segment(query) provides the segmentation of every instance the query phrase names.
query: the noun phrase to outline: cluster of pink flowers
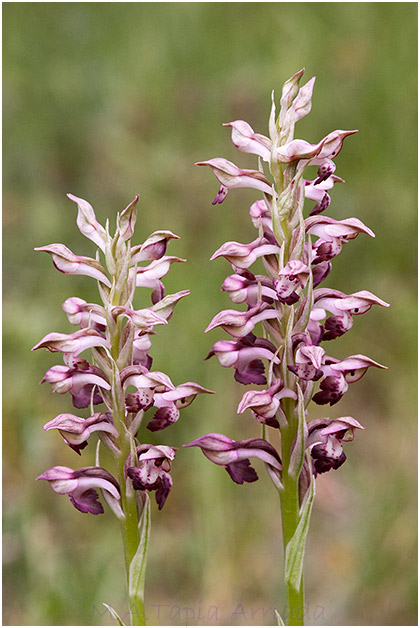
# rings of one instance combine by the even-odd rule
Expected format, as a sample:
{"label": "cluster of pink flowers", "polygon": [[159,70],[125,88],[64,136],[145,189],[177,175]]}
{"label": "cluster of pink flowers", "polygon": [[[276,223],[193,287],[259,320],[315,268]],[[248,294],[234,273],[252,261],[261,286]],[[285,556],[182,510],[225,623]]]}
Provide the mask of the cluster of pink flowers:
{"label": "cluster of pink flowers", "polygon": [[[93,208],[85,200],[69,195],[78,207],[77,225],[82,234],[95,243],[98,248],[96,258],[78,256],[62,244],[54,244],[36,249],[51,254],[54,265],[62,273],[88,276],[97,280],[102,304],[88,303],[81,298],[71,297],[64,302],[63,309],[70,323],[79,329],[73,333],[49,333],[33,349],[43,348],[62,354],[64,363],[53,366],[47,371],[42,381],[51,384],[53,392],[70,394],[76,410],[87,409],[89,416],[85,417],[70,413],[61,414],[46,423],[44,430],[58,430],[67,445],[80,455],[92,434],[96,432],[102,444],[110,450],[123,471],[118,480],[107,470],[99,465],[99,454],[95,466],[87,466],[76,470],[58,465],[42,474],[38,479],[46,479],[57,493],[66,494],[77,510],[98,514],[104,512],[97,490],[101,490],[104,499],[119,518],[125,517],[122,496],[122,491],[154,491],[159,508],[163,507],[172,486],[170,470],[176,449],[168,446],[140,443],[137,435],[146,411],[152,412],[146,428],[152,432],[163,430],[178,420],[181,408],[190,404],[198,394],[212,392],[191,381],[176,387],[166,373],[152,370],[151,337],[156,326],[167,324],[178,301],[189,294],[188,289],[166,296],[162,280],[172,263],[186,261],[166,254],[167,243],[178,236],[169,231],[156,231],[141,245],[131,246],[130,241],[134,231],[138,197],[117,216],[117,228],[114,236],[96,220]],[[141,309],[132,309],[136,287],[151,289],[151,304]],[[92,350],[92,362],[79,356],[88,349]],[[95,406],[102,406],[101,411],[95,411]]]}
{"label": "cluster of pink flowers", "polygon": [[[253,203],[249,211],[257,236],[249,245],[233,241],[224,243],[210,259],[223,257],[231,264],[233,271],[221,286],[234,304],[244,304],[244,310],[226,309],[214,316],[206,331],[219,327],[229,334],[231,340],[217,340],[207,357],[216,356],[223,367],[233,367],[235,379],[240,383],[266,386],[262,389],[246,391],[238,407],[238,414],[248,410],[263,427],[264,438],[234,441],[222,434],[210,433],[195,440],[188,446],[199,446],[210,460],[225,467],[235,482],[252,482],[258,478],[248,459],[254,456],[264,461],[270,474],[281,487],[282,463],[279,454],[270,443],[266,426],[283,433],[300,413],[304,413],[304,450],[310,452],[314,475],[338,468],[345,460],[343,441],[351,439],[355,430],[363,427],[351,416],[306,421],[309,402],[333,406],[341,399],[351,384],[359,380],[369,367],[386,368],[365,355],[355,354],[341,360],[329,356],[322,345],[343,335],[352,327],[354,316],[365,313],[374,305],[388,306],[385,302],[366,290],[348,294],[336,289],[321,287],[330,273],[332,261],[341,251],[344,244],[362,234],[374,237],[373,232],[357,218],[338,220],[323,214],[331,202],[329,192],[336,182],[344,182],[335,173],[335,160],[346,138],[357,131],[335,130],[314,144],[293,137],[295,123],[310,112],[314,77],[299,89],[303,69],[284,84],[277,119],[274,98],[269,123],[269,137],[256,133],[246,121],[238,120],[224,125],[231,128],[233,144],[241,151],[259,156],[259,170],[242,169],[221,157],[196,164],[210,167],[221,185],[213,204],[224,202],[231,188],[248,187],[262,192],[264,198]],[[308,466],[302,452],[290,452],[290,465],[301,474],[301,485],[308,487]],[[303,214],[304,198],[316,201],[307,218]],[[306,171],[312,167],[318,168],[313,179],[305,179]],[[265,273],[249,269],[261,260]]]}

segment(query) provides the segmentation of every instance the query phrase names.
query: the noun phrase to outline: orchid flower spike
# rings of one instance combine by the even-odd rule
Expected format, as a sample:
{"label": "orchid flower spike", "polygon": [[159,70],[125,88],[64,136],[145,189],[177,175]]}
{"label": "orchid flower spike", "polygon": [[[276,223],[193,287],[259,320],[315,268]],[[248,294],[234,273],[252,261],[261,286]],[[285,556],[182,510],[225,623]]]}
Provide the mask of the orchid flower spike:
{"label": "orchid flower spike", "polygon": [[[255,231],[248,244],[233,240],[222,243],[210,259],[224,258],[233,269],[222,284],[222,289],[239,309],[224,309],[214,316],[205,331],[225,330],[231,339],[215,339],[206,359],[215,356],[223,368],[233,367],[235,381],[249,386],[239,403],[240,427],[249,416],[259,423],[262,437],[234,441],[223,434],[209,432],[189,443],[187,447],[198,446],[210,461],[225,468],[233,480],[240,484],[256,481],[257,475],[250,462],[252,456],[262,460],[270,478],[279,492],[282,510],[286,586],[290,608],[304,606],[302,579],[304,546],[315,489],[315,479],[318,475],[340,467],[347,458],[342,446],[362,425],[351,416],[334,419],[311,419],[314,405],[336,405],[347,392],[351,383],[358,381],[371,367],[386,369],[379,362],[358,353],[341,360],[326,353],[325,343],[330,344],[352,328],[355,316],[368,312],[375,305],[388,307],[388,303],[367,290],[360,289],[349,294],[337,288],[324,287],[335,259],[347,244],[361,234],[375,238],[374,232],[357,217],[335,218],[330,215],[336,184],[345,184],[339,172],[339,156],[346,140],[355,134],[355,130],[333,130],[314,143],[295,136],[295,125],[311,111],[315,76],[301,86],[304,67],[283,85],[279,112],[273,92],[267,136],[259,133],[245,120],[234,120],[225,124],[230,130],[233,144],[240,152],[258,157],[257,170],[245,169],[223,158],[200,161],[196,165],[209,167],[221,186],[212,204],[230,203],[226,199],[231,188],[251,188],[258,196],[248,211]],[[278,453],[268,439],[271,435],[280,446]]]}
{"label": "orchid flower spike", "polygon": [[[159,327],[168,325],[178,304],[191,292],[185,289],[166,296],[162,280],[175,262],[185,262],[182,258],[166,254],[168,243],[180,238],[169,230],[154,231],[143,243],[131,246],[137,215],[138,195],[117,215],[115,234],[111,234],[108,222],[105,227],[100,224],[91,205],[83,199],[68,195],[77,205],[77,227],[98,249],[93,257],[78,256],[62,244],[53,244],[35,249],[50,254],[55,267],[64,274],[88,276],[97,282],[100,303],[89,303],[75,295],[66,299],[62,307],[70,324],[77,328],[71,333],[49,332],[32,350],[44,348],[63,357],[63,364],[52,365],[41,380],[50,384],[54,393],[69,393],[77,413],[61,413],[46,423],[43,430],[50,433],[58,432],[70,448],[80,456],[85,456],[91,442],[97,439],[95,465],[74,470],[66,466],[55,466],[37,477],[46,481],[56,493],[67,495],[74,507],[83,513],[103,514],[105,502],[121,522],[130,607],[136,609],[137,617],[131,623],[144,623],[144,581],[150,525],[150,494],[154,493],[159,511],[163,508],[172,487],[170,471],[176,448],[162,444],[144,443],[144,434],[163,430],[179,420],[183,408],[191,404],[199,394],[214,392],[194,382],[175,385],[164,371],[152,370],[152,339]],[[134,307],[135,291],[139,286],[144,300]],[[99,466],[104,458],[111,469]],[[109,450],[110,455],[103,456],[103,448]]]}

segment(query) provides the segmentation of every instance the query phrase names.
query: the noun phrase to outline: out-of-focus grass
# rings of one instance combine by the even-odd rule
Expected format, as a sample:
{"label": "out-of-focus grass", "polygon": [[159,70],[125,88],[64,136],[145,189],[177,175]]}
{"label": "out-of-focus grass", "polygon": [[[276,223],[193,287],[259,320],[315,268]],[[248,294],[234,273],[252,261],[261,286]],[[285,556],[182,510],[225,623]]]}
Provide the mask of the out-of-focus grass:
{"label": "out-of-focus grass", "polygon": [[[230,304],[219,288],[230,267],[220,259],[208,265],[208,258],[224,240],[249,241],[254,235],[247,209],[256,196],[250,191],[232,192],[221,208],[210,207],[218,186],[211,173],[192,166],[197,161],[222,155],[245,167],[255,167],[251,156],[237,154],[220,122],[241,118],[265,133],[273,87],[279,97],[282,82],[303,65],[317,77],[312,114],[298,125],[298,136],[314,142],[334,128],[358,128],[361,132],[348,140],[337,161],[337,173],[348,181],[335,189],[329,214],[341,218],[357,215],[377,233],[376,241],[361,237],[347,245],[336,261],[327,285],[349,292],[366,288],[392,303],[390,310],[375,309],[356,320],[352,331],[330,347],[336,357],[362,352],[389,366],[388,372],[369,372],[328,415],[355,415],[367,428],[347,447],[348,461],[340,471],[320,478],[307,555],[308,624],[416,624],[416,317],[416,10],[414,3],[4,3],[4,437],[4,625],[107,624],[111,619],[96,612],[104,600],[124,612],[123,570],[118,526],[111,516],[83,516],[34,477],[55,464],[80,466],[94,463],[94,447],[91,443],[80,462],[55,434],[43,434],[42,425],[58,413],[72,410],[69,401],[36,384],[55,361],[47,352],[30,353],[30,348],[48,331],[71,331],[59,306],[69,295],[95,299],[93,281],[56,274],[47,255],[34,254],[33,247],[61,241],[80,254],[93,255],[93,247],[75,229],[75,207],[64,195],[69,191],[92,202],[101,221],[126,205],[138,191],[142,200],[135,242],[143,241],[152,230],[168,228],[182,236],[169,251],[190,261],[172,268],[166,283],[169,292],[190,287],[192,296],[179,304],[170,325],[153,340],[154,368],[167,371],[175,383],[193,379],[217,391],[217,395],[199,398],[183,412],[182,420],[158,437],[171,445],[179,446],[206,431],[220,431],[239,439],[259,433],[250,416],[235,415],[242,389],[216,361],[202,362],[219,332],[201,333],[213,315]],[[282,609],[281,532],[277,498],[261,467],[259,483],[240,487],[233,484],[223,470],[208,463],[199,451],[183,450],[173,468],[174,489],[163,512],[153,511],[153,531],[146,592],[150,623],[185,624],[188,610],[190,623],[273,624],[272,606]],[[312,416],[324,416],[324,408],[314,408]]]}

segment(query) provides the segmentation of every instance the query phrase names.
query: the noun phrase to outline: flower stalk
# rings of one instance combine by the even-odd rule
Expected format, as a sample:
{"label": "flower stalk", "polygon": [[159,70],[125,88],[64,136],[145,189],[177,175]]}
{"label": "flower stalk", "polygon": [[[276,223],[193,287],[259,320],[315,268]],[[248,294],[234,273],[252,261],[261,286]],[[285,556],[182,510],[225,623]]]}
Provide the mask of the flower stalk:
{"label": "flower stalk", "polygon": [[[303,562],[317,475],[340,467],[346,459],[342,442],[352,439],[355,429],[364,429],[354,417],[314,420],[308,418],[311,403],[334,406],[347,391],[350,383],[358,381],[370,367],[387,368],[367,357],[357,354],[341,360],[328,356],[322,344],[340,337],[352,327],[354,316],[368,311],[372,305],[388,306],[386,302],[365,290],[348,295],[338,290],[318,287],[329,275],[332,259],[341,252],[343,244],[362,233],[374,237],[373,232],[355,217],[339,221],[323,215],[332,201],[328,192],[342,179],[335,174],[335,160],[346,138],[357,131],[335,130],[315,144],[294,137],[295,124],[310,112],[315,77],[300,87],[303,69],[284,83],[278,115],[273,93],[269,123],[269,137],[256,133],[246,121],[237,120],[224,125],[231,128],[233,143],[240,151],[257,155],[259,160],[258,170],[245,170],[220,157],[196,164],[210,167],[221,185],[213,204],[224,203],[230,189],[247,186],[261,192],[264,197],[251,205],[250,215],[259,237],[249,244],[226,242],[211,258],[224,257],[232,266],[234,274],[227,278],[222,287],[234,303],[247,306],[245,311],[225,310],[214,316],[206,332],[221,326],[234,341],[218,340],[207,357],[216,356],[223,367],[234,366],[236,381],[246,385],[266,385],[265,390],[247,390],[239,404],[238,413],[249,410],[262,427],[262,438],[236,442],[221,434],[207,434],[187,445],[200,447],[209,460],[225,467],[232,479],[239,484],[256,481],[258,477],[249,459],[255,457],[263,461],[280,498],[284,554],[284,577],[288,613],[285,619],[288,625],[303,625],[304,611]],[[279,452],[270,444],[271,429],[279,432],[281,444]],[[258,274],[249,268],[261,260],[266,274]],[[304,211],[305,198],[316,202],[305,219]],[[315,178],[306,180],[306,169],[317,168]]]}
{"label": "flower stalk", "polygon": [[[51,254],[55,266],[63,273],[85,275],[97,280],[102,304],[87,303],[78,297],[68,298],[62,306],[71,323],[81,329],[71,334],[49,333],[33,349],[44,347],[54,353],[63,353],[64,365],[51,366],[42,380],[51,383],[54,392],[62,393],[70,392],[74,408],[90,410],[90,416],[85,418],[71,414],[60,414],[45,425],[46,430],[57,429],[67,443],[79,456],[95,431],[99,437],[95,466],[75,470],[58,466],[47,471],[36,479],[46,479],[57,493],[67,494],[72,504],[83,513],[100,514],[104,512],[97,489],[118,519],[121,527],[131,625],[146,625],[144,589],[151,516],[150,493],[154,492],[159,511],[163,506],[173,486],[169,472],[177,449],[166,445],[148,444],[145,438],[143,418],[150,409],[153,413],[145,427],[151,432],[161,431],[178,420],[181,408],[190,404],[198,394],[212,392],[191,381],[176,387],[165,373],[151,370],[152,363],[150,338],[155,326],[167,324],[177,303],[189,293],[188,289],[165,297],[165,289],[161,280],[168,271],[172,262],[185,260],[165,255],[168,242],[179,237],[169,231],[155,231],[142,245],[130,246],[137,215],[138,195],[117,217],[117,227],[113,237],[97,220],[92,206],[82,199],[68,195],[78,206],[77,224],[82,234],[95,243],[98,248],[96,258],[78,256],[59,243],[37,249]],[[133,299],[137,287],[151,289],[151,304],[138,310],[134,310]],[[101,445],[108,448],[113,455],[113,467],[110,471],[102,467],[99,462]],[[92,354],[91,363],[78,355],[90,349]],[[106,605],[112,616],[122,623],[112,606]],[[103,412],[95,412],[95,405],[105,405]]]}

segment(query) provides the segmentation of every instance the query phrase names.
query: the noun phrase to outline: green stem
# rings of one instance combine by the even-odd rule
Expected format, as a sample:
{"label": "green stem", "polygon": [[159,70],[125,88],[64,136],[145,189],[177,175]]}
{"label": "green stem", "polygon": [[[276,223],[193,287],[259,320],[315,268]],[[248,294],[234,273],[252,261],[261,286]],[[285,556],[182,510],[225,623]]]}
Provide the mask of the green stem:
{"label": "green stem", "polygon": [[[113,396],[113,412],[114,424],[118,426],[119,436],[117,440],[120,452],[116,460],[119,483],[121,491],[121,505],[124,516],[120,523],[125,562],[127,587],[131,625],[145,626],[144,585],[144,578],[133,587],[133,570],[138,568],[138,558],[137,554],[141,540],[139,525],[140,518],[142,514],[139,510],[137,496],[131,485],[127,485],[124,468],[127,459],[133,455],[133,438],[127,430],[125,419],[124,395],[121,385],[117,364],[122,324],[119,319],[116,325],[112,327],[111,339],[111,355],[114,362],[114,367],[112,380]],[[140,564],[141,570],[144,571],[147,558],[147,547],[149,528],[147,524],[144,535],[144,550],[141,557]]]}
{"label": "green stem", "polygon": [[[122,507],[125,517],[121,522],[121,530],[124,554],[125,560],[126,576],[131,621],[131,625],[145,626],[144,590],[137,590],[133,593],[130,592],[130,568],[137,551],[140,542],[139,521],[136,494],[127,495],[123,466],[124,467],[124,460],[123,456],[119,462],[119,480],[122,491]],[[129,449],[127,454],[129,456]]]}
{"label": "green stem", "polygon": [[[292,447],[297,434],[297,422],[292,400],[286,399],[284,401],[285,412],[288,419],[288,425],[281,429],[282,449],[283,483],[283,488],[280,492],[281,511],[283,535],[283,543],[285,562],[286,563],[286,550],[295,533],[300,520],[299,483],[299,478],[291,477],[288,472]],[[285,584],[287,599],[287,613],[285,618],[287,625],[296,626],[300,626],[304,625],[304,597],[303,576],[297,590],[294,585],[287,576],[286,564],[285,565]]]}

